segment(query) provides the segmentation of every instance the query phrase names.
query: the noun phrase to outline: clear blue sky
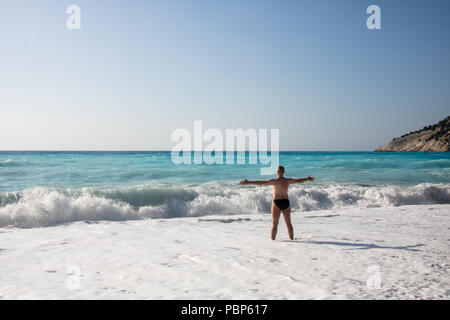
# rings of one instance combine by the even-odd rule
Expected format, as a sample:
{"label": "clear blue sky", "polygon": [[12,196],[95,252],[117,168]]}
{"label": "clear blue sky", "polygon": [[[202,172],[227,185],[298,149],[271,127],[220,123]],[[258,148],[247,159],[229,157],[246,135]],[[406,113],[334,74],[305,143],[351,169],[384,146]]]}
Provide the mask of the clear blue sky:
{"label": "clear blue sky", "polygon": [[[372,150],[395,137],[438,121],[450,114],[450,1],[311,0],[305,1],[221,0],[102,1],[98,0],[1,0],[0,8],[0,150],[44,149],[49,150],[171,150],[170,134],[177,128],[192,129],[194,120],[203,120],[205,128],[280,128],[280,142],[282,150]],[[368,30],[366,9],[371,3],[381,6],[382,30]],[[66,9],[71,3],[81,7],[81,30],[68,30]]]}

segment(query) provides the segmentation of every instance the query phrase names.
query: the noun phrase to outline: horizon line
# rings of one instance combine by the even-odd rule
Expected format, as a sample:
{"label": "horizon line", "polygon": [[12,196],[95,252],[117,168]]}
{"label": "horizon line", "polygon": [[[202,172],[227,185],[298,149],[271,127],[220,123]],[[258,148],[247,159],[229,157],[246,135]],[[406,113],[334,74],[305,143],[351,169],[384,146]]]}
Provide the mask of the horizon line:
{"label": "horizon line", "polygon": [[[173,150],[114,150],[112,149],[108,150],[94,149],[90,150],[78,149],[67,149],[63,150],[49,149],[20,149],[22,150],[16,149],[18,150],[0,150],[0,152],[173,152]],[[376,152],[373,150],[278,150],[278,152]],[[234,150],[231,152],[273,152],[270,150],[266,150],[248,151],[249,150],[242,151]],[[226,153],[228,151],[224,150],[217,151],[213,150],[211,151],[184,151],[187,152],[211,152],[213,151],[218,152],[222,152]],[[180,150],[175,152],[184,152]]]}

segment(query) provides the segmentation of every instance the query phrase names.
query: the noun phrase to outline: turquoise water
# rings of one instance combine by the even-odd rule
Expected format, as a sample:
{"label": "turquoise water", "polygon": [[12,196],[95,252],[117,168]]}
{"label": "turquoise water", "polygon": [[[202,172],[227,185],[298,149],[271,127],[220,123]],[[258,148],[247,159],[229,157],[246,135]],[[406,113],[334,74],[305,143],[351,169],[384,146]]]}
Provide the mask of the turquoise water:
{"label": "turquoise water", "polygon": [[[172,162],[170,152],[0,152],[0,227],[39,227],[80,220],[116,220],[183,217],[217,214],[223,215],[257,213],[270,213],[271,199],[270,187],[239,186],[240,179],[258,180],[269,179],[275,176],[260,176],[261,166],[252,164],[230,165],[177,165]],[[317,181],[292,186],[289,193],[293,212],[333,209],[351,207],[359,208],[425,204],[450,204],[450,153],[384,153],[362,152],[281,152],[280,164],[286,167],[286,176],[297,178],[312,175]]]}
{"label": "turquoise water", "polygon": [[[35,186],[66,188],[99,187],[104,188],[146,184],[152,182],[162,182],[172,184],[199,184],[212,181],[236,181],[244,178],[253,179],[267,179],[272,176],[260,176],[260,165],[247,164],[243,165],[176,165],[172,163],[170,152],[0,152],[0,192],[19,191]],[[380,184],[413,185],[424,183],[450,183],[450,153],[385,153],[363,152],[285,152],[280,154],[280,164],[286,167],[286,176],[295,177],[314,176],[317,182],[352,182],[371,185]]]}

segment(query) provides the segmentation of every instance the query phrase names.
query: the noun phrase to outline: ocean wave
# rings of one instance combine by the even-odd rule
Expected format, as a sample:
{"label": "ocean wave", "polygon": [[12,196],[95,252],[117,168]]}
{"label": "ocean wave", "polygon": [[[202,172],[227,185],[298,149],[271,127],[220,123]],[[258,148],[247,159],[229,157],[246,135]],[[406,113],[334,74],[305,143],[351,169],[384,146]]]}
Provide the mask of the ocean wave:
{"label": "ocean wave", "polygon": [[[242,187],[230,182],[215,182],[198,185],[172,186],[168,185],[148,185],[117,189],[104,189],[85,188],[78,190],[35,187],[16,193],[11,192],[0,194],[0,227],[13,227],[24,228],[43,227],[76,221],[90,221],[107,220],[114,221],[159,218],[192,217],[210,215],[257,214],[269,213],[271,205],[271,189],[264,187]],[[386,207],[392,206],[430,204],[450,204],[450,184],[422,184],[408,187],[391,185],[375,186],[352,184],[317,184],[292,186],[289,192],[292,211],[304,211],[349,208]]]}
{"label": "ocean wave", "polygon": [[5,160],[0,160],[0,168],[3,167],[7,168],[10,167],[17,167],[29,165],[28,161],[26,160],[19,160],[7,159]]}

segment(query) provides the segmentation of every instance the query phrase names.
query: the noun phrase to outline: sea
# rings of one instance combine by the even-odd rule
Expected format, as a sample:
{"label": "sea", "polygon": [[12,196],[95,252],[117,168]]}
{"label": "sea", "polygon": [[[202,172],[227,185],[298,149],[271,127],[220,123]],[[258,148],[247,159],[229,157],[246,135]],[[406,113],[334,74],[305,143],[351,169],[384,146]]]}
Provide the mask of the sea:
{"label": "sea", "polygon": [[[239,180],[271,180],[276,175],[261,175],[261,168],[268,166],[256,161],[250,161],[252,155],[247,153],[243,155],[245,163],[213,164],[175,164],[170,151],[107,152],[103,151],[0,151],[0,228],[27,228],[44,227],[77,221],[117,221],[147,219],[161,219],[195,217],[211,215],[270,214],[271,200],[271,186],[240,186]],[[316,181],[292,185],[289,194],[293,215],[307,211],[328,210],[347,208],[361,208],[432,204],[450,204],[450,153],[389,153],[367,152],[279,152],[279,164],[285,167],[285,176],[292,178],[314,177]]]}

